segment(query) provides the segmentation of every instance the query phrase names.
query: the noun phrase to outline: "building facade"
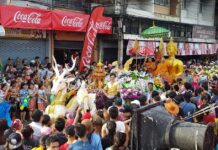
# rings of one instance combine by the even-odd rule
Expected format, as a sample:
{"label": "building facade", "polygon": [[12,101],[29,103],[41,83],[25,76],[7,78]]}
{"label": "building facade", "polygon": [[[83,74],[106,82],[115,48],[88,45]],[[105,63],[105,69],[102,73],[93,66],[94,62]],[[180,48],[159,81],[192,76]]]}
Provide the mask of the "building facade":
{"label": "building facade", "polygon": [[[188,56],[190,59],[194,54],[195,56],[200,55],[214,55],[214,52],[217,47],[216,44],[216,29],[214,24],[215,22],[215,8],[216,0],[191,0],[193,1],[185,0],[137,0],[139,1],[131,0],[115,0],[111,2],[110,0],[111,4],[106,4],[107,12],[108,15],[113,16],[113,21],[114,29],[113,31],[114,35],[110,37],[107,41],[102,41],[103,45],[101,48],[104,54],[106,51],[105,60],[106,60],[108,55],[105,47],[108,45],[111,47],[108,49],[115,49],[118,51],[113,51],[113,58],[110,57],[109,60],[114,59],[123,60],[122,62],[129,58],[126,49],[130,40],[134,40],[136,39],[142,42],[153,41],[157,44],[159,39],[147,39],[140,36],[141,32],[146,29],[152,26],[154,21],[156,26],[163,27],[170,30],[170,36],[172,36],[178,47],[178,49],[184,49],[184,54],[181,53],[180,55]],[[187,48],[192,52],[185,52]],[[170,39],[165,39],[166,41]],[[119,58],[123,56],[123,58]]]}
{"label": "building facade", "polygon": [[[213,54],[207,51],[216,44],[216,37],[217,37],[215,24],[217,25],[218,23],[214,21],[215,19],[216,4],[215,0],[137,0],[139,1],[131,0],[87,0],[83,1],[75,0],[0,0],[1,3],[21,6],[57,10],[66,10],[70,12],[90,13],[93,7],[99,5],[105,6],[105,15],[113,18],[113,35],[103,35],[99,34],[97,37],[95,55],[92,59],[96,61],[100,55],[103,60],[111,62],[117,60],[118,60],[122,63],[129,58],[127,48],[130,42],[137,39],[142,43],[152,41],[154,42],[153,47],[157,46],[158,39],[148,39],[141,36],[140,35],[142,31],[152,26],[154,21],[156,26],[163,27],[170,30],[170,34],[174,39],[179,49],[188,47],[191,49],[195,49],[200,52],[193,52],[186,56],[204,54],[202,55]],[[34,43],[31,44],[35,50],[34,45],[39,45],[37,42],[44,46],[39,49],[45,49],[41,57],[54,55],[63,57],[67,54],[68,55],[75,51],[81,52],[85,33],[57,31],[46,31],[46,36],[43,38],[31,39]],[[18,42],[24,40],[23,38],[16,41]],[[186,53],[182,54],[182,51],[180,55],[186,55]],[[6,38],[1,38],[0,40],[4,40]],[[13,46],[12,46],[8,49],[13,49]],[[26,41],[30,41],[27,37]],[[166,42],[170,39],[165,39]],[[60,59],[59,62],[64,61]],[[5,47],[1,49],[7,49]]]}
{"label": "building facade", "polygon": [[[16,59],[15,56],[21,58],[28,58],[29,60],[34,59],[35,56],[39,56],[42,61],[46,56],[50,57],[54,55],[56,57],[58,64],[64,64],[66,59],[68,60],[71,58],[72,54],[76,53],[81,54],[83,46],[83,42],[85,37],[85,31],[63,31],[62,29],[54,30],[44,30],[26,29],[19,28],[5,28],[6,35],[0,37],[0,40],[3,44],[0,45],[0,57],[5,64],[8,58]],[[19,6],[33,8],[37,8],[45,10],[60,11],[66,14],[71,14],[73,13],[81,15],[86,15],[84,23],[87,19],[87,14],[90,14],[91,10],[91,3],[81,3],[81,1],[71,0],[72,1],[62,0],[9,0],[11,1],[6,0],[2,0],[0,4],[6,4],[15,6]],[[97,61],[99,56],[99,38],[103,38],[109,35],[104,35],[104,31],[98,35],[96,42],[96,46],[93,57],[93,61]],[[34,36],[39,33],[43,36]],[[13,52],[14,56],[11,55]]]}

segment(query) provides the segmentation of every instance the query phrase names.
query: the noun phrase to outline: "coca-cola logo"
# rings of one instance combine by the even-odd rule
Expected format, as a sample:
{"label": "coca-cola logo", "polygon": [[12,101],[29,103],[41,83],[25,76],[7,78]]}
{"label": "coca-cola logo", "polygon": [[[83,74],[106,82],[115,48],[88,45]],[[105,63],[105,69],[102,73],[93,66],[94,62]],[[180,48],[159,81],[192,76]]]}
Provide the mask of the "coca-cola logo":
{"label": "coca-cola logo", "polygon": [[83,27],[83,18],[78,17],[72,18],[68,18],[66,15],[64,18],[63,16],[62,22],[62,26],[66,26],[79,27]]}
{"label": "coca-cola logo", "polygon": [[106,21],[102,22],[98,22],[97,25],[96,23],[97,29],[102,30],[111,30],[112,28],[112,26],[111,21]]}
{"label": "coca-cola logo", "polygon": [[98,29],[97,28],[97,22],[95,25],[94,20],[90,20],[90,25],[87,31],[87,36],[86,34],[87,38],[86,36],[88,42],[87,43],[86,52],[84,56],[82,57],[82,61],[83,65],[89,68],[90,67],[92,52],[94,45],[94,44],[96,37]]}
{"label": "coca-cola logo", "polygon": [[41,17],[42,15],[41,13],[33,12],[29,14],[25,14],[20,11],[17,11],[14,16],[13,20],[15,21],[13,22],[19,22],[31,24],[41,24],[41,19],[42,21]]}

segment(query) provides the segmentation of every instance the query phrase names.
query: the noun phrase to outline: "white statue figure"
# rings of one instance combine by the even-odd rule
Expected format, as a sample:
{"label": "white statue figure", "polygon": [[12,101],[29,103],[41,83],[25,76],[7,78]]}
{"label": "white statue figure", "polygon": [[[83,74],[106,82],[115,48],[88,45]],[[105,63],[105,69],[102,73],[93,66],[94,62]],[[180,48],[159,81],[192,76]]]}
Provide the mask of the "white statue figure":
{"label": "white statue figure", "polygon": [[66,108],[65,106],[68,83],[72,82],[75,78],[65,78],[66,75],[75,68],[76,61],[77,60],[72,58],[72,60],[73,64],[71,68],[68,68],[67,64],[60,75],[58,68],[55,58],[53,58],[55,64],[53,68],[55,72],[55,78],[53,81],[53,85],[51,90],[51,94],[55,95],[55,97],[53,101],[50,105],[48,105],[45,111],[45,113],[50,115],[51,119],[52,118],[62,117],[65,116],[66,112]]}
{"label": "white statue figure", "polygon": [[[66,65],[61,74],[59,72],[56,61],[53,57],[55,65],[53,69],[54,69],[56,77],[53,81],[53,86],[51,90],[51,93],[55,95],[55,97],[52,103],[48,106],[47,107],[45,112],[52,118],[63,117],[67,113],[75,113],[77,108],[79,107],[79,106],[84,108],[84,110],[89,110],[93,115],[96,111],[96,108],[95,103],[96,95],[94,94],[90,94],[88,93],[86,88],[85,87],[85,82],[83,81],[81,82],[78,78],[78,80],[74,78],[67,78],[66,75],[75,68],[76,61],[77,60],[72,58],[73,66],[70,68]],[[66,105],[66,101],[70,98],[69,102]],[[70,84],[75,81],[74,85]],[[79,89],[77,93],[76,94],[77,89]]]}

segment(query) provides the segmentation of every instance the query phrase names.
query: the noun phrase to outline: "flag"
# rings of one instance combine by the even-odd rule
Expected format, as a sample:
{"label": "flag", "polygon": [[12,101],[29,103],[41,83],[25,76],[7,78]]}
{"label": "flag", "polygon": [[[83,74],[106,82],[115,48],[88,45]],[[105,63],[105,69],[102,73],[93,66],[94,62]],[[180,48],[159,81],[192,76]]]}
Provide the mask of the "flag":
{"label": "flag", "polygon": [[138,55],[140,51],[139,46],[139,41],[137,40],[135,40],[134,45],[134,52],[137,56]]}
{"label": "flag", "polygon": [[84,67],[90,68],[91,60],[93,51],[94,51],[95,42],[99,26],[99,24],[97,22],[102,15],[104,11],[104,7],[102,6],[98,6],[93,9],[91,14],[89,20],[87,27],[84,43],[81,56],[79,69],[81,73]]}

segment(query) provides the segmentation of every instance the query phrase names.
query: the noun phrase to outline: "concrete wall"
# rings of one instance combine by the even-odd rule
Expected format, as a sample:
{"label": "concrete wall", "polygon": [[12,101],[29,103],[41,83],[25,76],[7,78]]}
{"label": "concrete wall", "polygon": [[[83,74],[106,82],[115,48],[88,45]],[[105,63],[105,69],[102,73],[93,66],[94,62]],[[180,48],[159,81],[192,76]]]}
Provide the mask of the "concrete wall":
{"label": "concrete wall", "polygon": [[13,5],[25,7],[30,7],[44,9],[48,9],[48,7],[43,5],[38,4],[26,1],[18,0],[11,0],[10,4]]}
{"label": "concrete wall", "polygon": [[129,0],[128,3],[126,11],[127,14],[132,15],[137,17],[148,18],[153,18],[154,14],[154,0]]}
{"label": "concrete wall", "polygon": [[206,25],[213,26],[214,24],[215,14],[214,9],[215,11],[215,0],[206,0],[208,1],[204,3],[203,6],[202,13],[199,13],[199,22],[197,22],[201,25]]}
{"label": "concrete wall", "polygon": [[181,10],[181,21],[182,23],[193,24],[203,25],[212,26],[214,25],[214,16],[215,4],[215,0],[210,0],[204,1],[203,7],[202,8],[202,12],[200,12],[200,0],[193,0],[189,1],[187,0],[187,8]]}

